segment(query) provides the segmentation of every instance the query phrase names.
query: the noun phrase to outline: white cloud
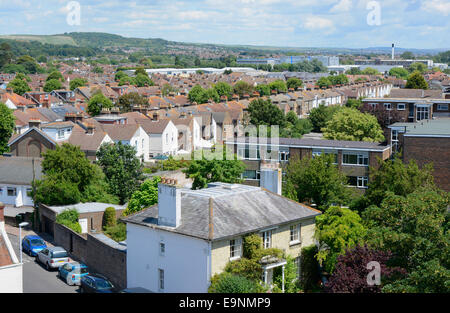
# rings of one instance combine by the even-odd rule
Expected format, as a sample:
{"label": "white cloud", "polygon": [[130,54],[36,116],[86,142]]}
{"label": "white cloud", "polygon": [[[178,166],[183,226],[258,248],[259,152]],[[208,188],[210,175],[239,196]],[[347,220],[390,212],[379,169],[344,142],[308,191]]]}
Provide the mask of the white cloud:
{"label": "white cloud", "polygon": [[303,24],[303,26],[307,29],[311,30],[324,29],[330,29],[334,28],[334,26],[333,22],[329,19],[323,18],[324,17],[312,16],[308,16]]}
{"label": "white cloud", "polygon": [[422,8],[427,11],[429,12],[436,13],[440,13],[446,16],[450,14],[450,1],[444,0],[428,0],[423,2]]}
{"label": "white cloud", "polygon": [[340,0],[338,3],[333,6],[330,10],[331,13],[338,12],[349,12],[352,7],[352,0]]}

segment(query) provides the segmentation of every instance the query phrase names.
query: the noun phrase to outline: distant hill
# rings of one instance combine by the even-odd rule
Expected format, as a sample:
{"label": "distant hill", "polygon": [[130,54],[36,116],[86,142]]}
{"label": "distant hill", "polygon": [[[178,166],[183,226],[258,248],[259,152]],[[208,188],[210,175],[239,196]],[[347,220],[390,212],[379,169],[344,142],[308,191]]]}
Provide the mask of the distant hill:
{"label": "distant hill", "polygon": [[28,42],[33,41],[37,41],[43,44],[62,45],[69,45],[76,46],[77,44],[73,38],[69,36],[57,35],[0,35],[0,39],[6,39],[20,41],[24,41]]}

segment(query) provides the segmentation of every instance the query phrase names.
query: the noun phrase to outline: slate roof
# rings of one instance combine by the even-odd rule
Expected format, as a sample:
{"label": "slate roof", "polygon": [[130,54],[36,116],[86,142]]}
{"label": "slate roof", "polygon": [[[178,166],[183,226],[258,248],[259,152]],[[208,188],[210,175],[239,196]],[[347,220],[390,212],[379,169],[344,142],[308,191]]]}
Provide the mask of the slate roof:
{"label": "slate roof", "polygon": [[[32,158],[20,157],[0,157],[0,183],[4,184],[23,185],[30,185],[33,179],[33,175]],[[43,174],[42,173],[41,159],[35,159],[35,179],[41,179]]]}
{"label": "slate roof", "polygon": [[450,137],[450,118],[440,118],[433,120],[426,120],[414,123],[393,123],[390,127],[400,126],[404,126],[406,128],[406,132],[403,136],[410,136],[415,137],[413,136],[421,137],[419,136],[436,137]]}
{"label": "slate roof", "polygon": [[97,151],[105,137],[107,136],[107,133],[101,130],[96,128],[93,134],[87,134],[85,130],[81,127],[79,125],[75,125],[69,138],[68,142],[73,145],[79,146],[82,151]]}
{"label": "slate roof", "polygon": [[198,190],[183,189],[181,193],[181,223],[177,228],[158,225],[158,209],[156,205],[123,219],[126,222],[150,227],[154,227],[168,231],[202,239],[209,239],[209,199],[213,198],[213,240],[218,240],[264,229],[304,219],[313,218],[321,213],[311,208],[258,187],[234,184],[214,183],[209,188]]}
{"label": "slate roof", "polygon": [[106,124],[102,126],[104,131],[110,136],[112,140],[117,141],[127,141],[131,139],[139,128],[139,125],[133,124],[127,125],[129,124],[121,125],[106,125]]}
{"label": "slate roof", "polygon": [[136,119],[136,123],[140,125],[145,131],[148,134],[162,134],[166,128],[170,121],[169,119],[161,119],[157,121],[153,121],[149,119]]}

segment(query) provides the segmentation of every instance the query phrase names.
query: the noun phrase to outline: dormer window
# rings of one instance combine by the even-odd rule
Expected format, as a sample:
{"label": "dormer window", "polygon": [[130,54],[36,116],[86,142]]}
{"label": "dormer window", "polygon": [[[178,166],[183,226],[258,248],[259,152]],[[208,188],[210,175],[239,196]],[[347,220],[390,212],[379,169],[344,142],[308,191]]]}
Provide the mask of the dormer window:
{"label": "dormer window", "polygon": [[63,139],[65,136],[65,129],[60,129],[62,130],[58,130],[58,139]]}

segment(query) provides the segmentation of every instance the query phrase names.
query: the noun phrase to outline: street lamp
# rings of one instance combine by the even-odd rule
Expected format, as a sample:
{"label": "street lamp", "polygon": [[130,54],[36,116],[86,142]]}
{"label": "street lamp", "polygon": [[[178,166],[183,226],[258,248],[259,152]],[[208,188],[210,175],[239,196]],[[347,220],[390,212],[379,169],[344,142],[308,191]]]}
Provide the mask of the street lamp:
{"label": "street lamp", "polygon": [[25,227],[29,225],[29,223],[27,222],[23,222],[19,224],[19,240],[20,256],[20,263],[22,263],[22,247],[21,240],[22,242],[21,235],[21,231],[22,227]]}

